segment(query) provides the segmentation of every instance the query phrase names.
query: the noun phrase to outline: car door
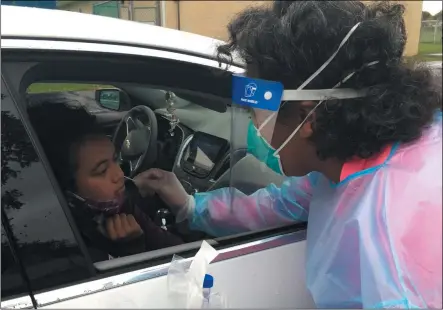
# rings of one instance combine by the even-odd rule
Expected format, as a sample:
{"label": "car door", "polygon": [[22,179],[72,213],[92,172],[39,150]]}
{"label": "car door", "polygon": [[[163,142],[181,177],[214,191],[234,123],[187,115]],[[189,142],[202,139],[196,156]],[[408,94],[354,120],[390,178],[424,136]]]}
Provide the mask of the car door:
{"label": "car door", "polygon": [[31,298],[31,292],[28,284],[29,282],[27,278],[17,254],[16,249],[14,244],[11,245],[12,239],[8,238],[7,234],[3,226],[3,222],[2,220],[1,231],[1,275],[2,282],[1,291],[1,300],[7,300],[4,304],[2,301],[2,308],[27,307],[32,306],[33,302]]}
{"label": "car door", "polygon": [[33,292],[55,287],[67,282],[76,282],[90,277],[94,271],[75,235],[75,231],[70,227],[69,222],[56,194],[53,189],[51,181],[29,135],[20,113],[9,90],[2,77],[2,94],[1,111],[2,137],[1,141],[2,149],[2,190],[2,246],[6,248],[2,255],[6,262],[5,269],[2,273],[2,307],[31,307],[36,305]]}
{"label": "car door", "polygon": [[[34,64],[27,64],[30,55],[54,51],[97,51],[103,43],[98,43],[90,50],[92,44],[59,40],[27,40],[26,45],[19,39],[2,40],[2,51],[14,51],[14,57],[7,58],[2,64],[7,83],[17,102],[10,101],[9,109],[19,121],[22,132],[22,141],[26,141],[31,156],[25,158],[33,163],[20,165],[20,170],[32,172],[21,172],[21,177],[9,182],[11,190],[17,188],[24,195],[15,194],[16,198],[25,197],[21,202],[23,212],[18,212],[21,216],[14,232],[23,248],[21,258],[30,283],[31,296],[35,299],[35,306],[45,308],[139,308],[169,308],[173,306],[167,292],[166,274],[173,254],[177,253],[189,257],[196,253],[199,245],[186,245],[103,262],[92,264],[85,249],[81,238],[71,217],[48,164],[32,129],[27,122],[26,113],[19,97],[26,73]],[[296,225],[216,239],[209,241],[220,253],[208,271],[215,277],[215,289],[226,295],[230,308],[308,308],[313,306],[312,300],[306,289],[304,268],[306,239],[306,225]],[[166,84],[182,83],[181,88],[186,87],[198,89],[199,85],[193,85],[191,81],[201,81],[203,77],[182,75],[183,81],[176,77],[166,80],[170,75],[166,70],[176,70],[175,66],[193,71],[192,66],[211,70],[218,69],[218,63],[207,59],[170,52],[105,44],[101,51],[117,59],[136,55],[143,61],[164,62],[166,74],[157,78]],[[37,255],[24,251],[31,246],[39,250]],[[19,59],[25,45],[27,57]],[[8,221],[15,217],[10,211]],[[34,227],[39,227],[43,230],[37,233]],[[32,236],[29,242],[23,235]],[[56,270],[48,268],[56,266]]]}

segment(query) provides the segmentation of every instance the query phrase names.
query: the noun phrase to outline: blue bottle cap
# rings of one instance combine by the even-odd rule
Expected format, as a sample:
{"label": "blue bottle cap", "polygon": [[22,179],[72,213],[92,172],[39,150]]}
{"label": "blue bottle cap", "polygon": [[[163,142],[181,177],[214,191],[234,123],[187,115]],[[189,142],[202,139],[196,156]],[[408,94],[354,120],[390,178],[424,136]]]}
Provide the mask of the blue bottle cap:
{"label": "blue bottle cap", "polygon": [[213,287],[213,283],[214,281],[213,276],[212,276],[209,274],[205,274],[205,276],[203,284],[203,288],[211,288]]}

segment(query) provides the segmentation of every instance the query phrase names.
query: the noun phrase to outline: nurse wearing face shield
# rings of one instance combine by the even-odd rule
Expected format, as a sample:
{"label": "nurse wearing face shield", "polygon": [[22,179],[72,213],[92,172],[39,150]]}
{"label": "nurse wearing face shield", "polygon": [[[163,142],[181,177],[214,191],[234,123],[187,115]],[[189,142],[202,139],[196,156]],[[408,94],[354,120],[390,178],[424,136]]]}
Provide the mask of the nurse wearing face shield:
{"label": "nurse wearing face shield", "polygon": [[[148,190],[157,192],[176,214],[178,222],[187,220],[191,229],[204,231],[213,236],[222,236],[293,223],[297,221],[308,221],[306,270],[308,287],[318,308],[442,308],[442,141],[441,92],[434,87],[433,76],[426,67],[408,65],[402,61],[406,38],[402,5],[383,3],[364,4],[352,1],[277,1],[271,6],[246,9],[228,25],[230,41],[218,49],[220,59],[227,60],[236,52],[247,64],[245,76],[233,76],[232,156],[236,156],[236,148],[245,133],[249,152],[272,171],[287,176],[281,186],[271,184],[249,195],[236,188],[235,165],[232,169],[231,187],[188,196],[173,173],[155,169],[143,173],[137,177],[137,182]],[[249,113],[252,119],[248,124],[240,120],[242,113]]]}

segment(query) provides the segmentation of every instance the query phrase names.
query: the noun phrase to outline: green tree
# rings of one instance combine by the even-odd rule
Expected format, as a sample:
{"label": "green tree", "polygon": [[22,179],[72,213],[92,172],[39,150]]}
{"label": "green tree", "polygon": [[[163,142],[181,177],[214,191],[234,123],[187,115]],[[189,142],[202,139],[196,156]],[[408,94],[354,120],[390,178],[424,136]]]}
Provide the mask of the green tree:
{"label": "green tree", "polygon": [[429,20],[433,18],[432,14],[426,11],[423,11],[422,14],[422,21]]}

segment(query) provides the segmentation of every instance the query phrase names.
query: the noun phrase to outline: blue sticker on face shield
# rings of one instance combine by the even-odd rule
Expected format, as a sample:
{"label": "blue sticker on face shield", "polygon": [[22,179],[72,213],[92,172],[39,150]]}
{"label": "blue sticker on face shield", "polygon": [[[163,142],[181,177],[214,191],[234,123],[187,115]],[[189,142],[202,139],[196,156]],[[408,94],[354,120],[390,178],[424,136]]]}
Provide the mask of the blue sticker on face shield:
{"label": "blue sticker on face shield", "polygon": [[255,79],[253,79],[237,75],[233,75],[232,80],[232,102],[238,105],[261,109],[273,111],[278,111],[283,93],[284,88],[282,84],[278,82]]}

